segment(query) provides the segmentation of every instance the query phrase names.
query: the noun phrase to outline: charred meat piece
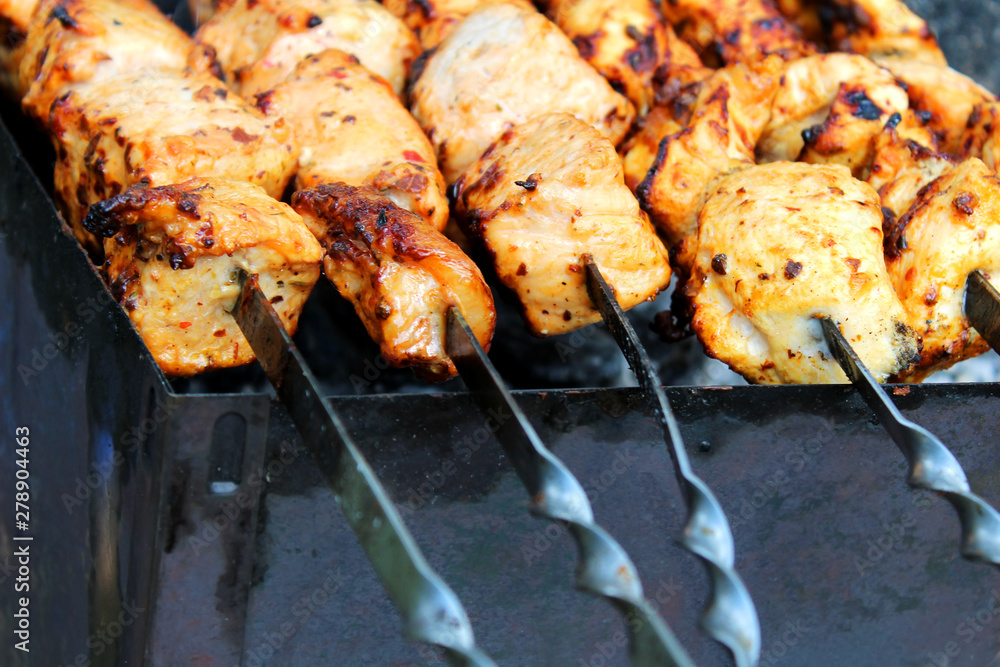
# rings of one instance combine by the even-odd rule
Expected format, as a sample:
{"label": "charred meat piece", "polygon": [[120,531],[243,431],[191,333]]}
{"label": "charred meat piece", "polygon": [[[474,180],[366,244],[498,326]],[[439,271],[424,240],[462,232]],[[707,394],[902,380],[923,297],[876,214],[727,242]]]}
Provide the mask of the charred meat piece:
{"label": "charred meat piece", "polygon": [[442,42],[468,14],[489,0],[383,0],[382,4],[391,12],[400,19],[417,35],[424,50],[432,49]]}
{"label": "charred meat piece", "polygon": [[669,282],[671,275],[666,250],[624,182],[622,164],[611,143],[594,128],[564,112],[539,116],[506,132],[461,178],[456,187],[456,211],[463,217],[470,236],[479,239],[493,257],[498,278],[518,295],[530,331],[541,336],[566,333],[601,319],[588,297],[581,256],[591,254],[624,310],[655,297]]}
{"label": "charred meat piece", "polygon": [[386,81],[361,66],[356,58],[340,51],[328,50],[302,61],[287,80],[268,90],[259,90],[252,77],[244,83],[247,93],[256,93],[259,108],[272,118],[283,118],[289,123],[302,149],[296,180],[296,189],[312,188],[322,183],[344,182],[353,185],[370,185],[400,206],[418,215],[438,230],[445,228],[449,213],[444,180],[437,167],[432,146],[414,119],[402,105]]}
{"label": "charred meat piece", "polygon": [[874,58],[887,56],[903,58],[941,66],[946,66],[946,59],[927,23],[909,9],[902,0],[824,0],[823,4],[834,11],[828,13],[830,28],[830,44],[835,50],[851,51]]}
{"label": "charred meat piece", "polygon": [[352,303],[358,315],[388,361],[396,367],[410,366],[418,375],[431,380],[443,380],[455,375],[457,371],[445,348],[448,309],[454,306],[460,309],[484,349],[489,349],[496,318],[492,295],[477,267],[457,246],[417,216],[397,206],[371,188],[335,183],[296,192],[291,202],[325,249],[324,270],[342,296]]}
{"label": "charred meat piece", "polygon": [[645,116],[653,106],[655,96],[653,82],[656,69],[664,59],[667,46],[666,27],[658,9],[648,0],[555,0],[549,4],[547,15],[576,45],[581,57],[588,62],[635,105],[638,115]]}
{"label": "charred meat piece", "polygon": [[0,0],[0,94],[5,94],[13,100],[19,100],[24,94],[19,82],[19,69],[21,60],[25,51],[25,42],[32,16],[40,0]]}
{"label": "charred meat piece", "polygon": [[82,242],[90,238],[79,225],[88,206],[117,194],[134,183],[156,186],[178,183],[196,176],[248,181],[263,186],[272,197],[280,197],[293,174],[299,150],[287,124],[282,119],[269,119],[237,96],[229,92],[222,83],[207,74],[183,74],[161,71],[147,71],[77,86],[54,104],[48,122],[57,155],[54,178],[56,195],[66,217]]}
{"label": "charred meat piece", "polygon": [[890,281],[882,253],[882,216],[879,199],[873,188],[853,178],[845,167],[784,162],[752,167],[723,179],[714,189],[700,214],[698,235],[685,241],[686,253],[694,259],[691,275],[685,289],[694,306],[693,328],[711,356],[720,359],[753,383],[845,383],[845,376],[825,344],[818,317],[832,317],[875,377],[881,381],[911,365],[918,350],[918,337],[906,323],[908,319]]}
{"label": "charred meat piece", "polygon": [[241,268],[255,275],[288,331],[294,332],[302,306],[318,278],[322,249],[293,209],[270,198],[262,188],[248,183],[196,178],[179,184],[153,188],[137,186],[91,207],[84,224],[89,231],[103,238],[106,261],[103,269],[113,294],[128,314],[161,369],[169,375],[188,376],[205,370],[237,366],[254,360],[253,352],[229,312],[239,292],[238,273]]}
{"label": "charred meat piece", "polygon": [[497,3],[482,6],[469,15],[430,56],[411,90],[411,110],[436,149],[439,164],[447,181],[452,183],[507,129],[542,114],[561,111],[571,113],[596,128],[616,145],[624,138],[634,116],[634,109],[625,97],[615,92],[604,78],[580,57],[575,46],[554,24],[534,10],[521,4]]}
{"label": "charred meat piece", "polygon": [[813,163],[830,163],[848,166],[857,178],[864,178],[871,161],[872,140],[882,129],[893,114],[907,110],[909,104],[907,94],[890,73],[862,56],[838,53],[810,56],[791,63],[783,73],[772,107],[770,120],[757,144],[756,153],[758,162],[788,161],[795,160]]}
{"label": "charred meat piece", "polygon": [[216,67],[213,51],[195,43],[147,0],[44,0],[39,6],[29,27],[19,71],[20,89],[24,96],[22,103],[24,110],[42,125],[46,125],[52,103],[74,89],[76,84],[91,83],[148,70],[182,72],[189,67],[200,73],[215,73]]}
{"label": "charred meat piece", "polygon": [[365,67],[388,81],[397,95],[402,93],[411,64],[420,52],[418,40],[404,24],[378,3],[371,0],[236,0],[233,5],[200,28],[196,34],[196,39],[215,48],[223,68],[239,92],[251,66],[255,70],[253,76],[259,88],[266,70],[271,70],[271,82],[276,83],[286,78],[301,60],[330,48],[338,49],[356,56]]}

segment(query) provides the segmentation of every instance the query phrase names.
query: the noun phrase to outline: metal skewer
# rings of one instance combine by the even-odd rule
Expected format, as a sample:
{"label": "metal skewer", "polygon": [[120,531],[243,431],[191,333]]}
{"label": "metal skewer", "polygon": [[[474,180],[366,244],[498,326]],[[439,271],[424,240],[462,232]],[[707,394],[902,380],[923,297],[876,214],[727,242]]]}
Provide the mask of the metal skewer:
{"label": "metal skewer", "polygon": [[723,509],[706,484],[693,472],[682,441],[681,434],[658,376],[645,350],[592,257],[586,254],[583,258],[586,269],[588,291],[592,300],[625,356],[645,396],[656,411],[688,508],[688,519],[680,542],[703,561],[712,579],[713,596],[701,619],[703,629],[731,651],[739,667],[757,665],[761,649],[761,633],[758,616],[750,595],[734,568],[735,549],[731,530]]}
{"label": "metal skewer", "polygon": [[530,508],[533,514],[564,523],[576,542],[580,561],[575,575],[578,588],[613,601],[622,613],[638,620],[630,625],[630,654],[632,664],[647,667],[693,667],[693,663],[670,629],[645,597],[636,568],[620,544],[594,522],[593,511],[583,487],[562,462],[546,448],[507,388],[458,309],[451,307],[448,319],[447,352],[482,409],[513,416],[498,425],[496,436],[532,498]]}
{"label": "metal skewer", "polygon": [[465,667],[488,667],[496,664],[477,648],[467,614],[456,595],[430,567],[375,474],[356,446],[329,402],[323,399],[316,381],[254,277],[240,271],[241,293],[232,313],[323,475],[338,500],[343,512],[383,585],[402,617],[406,635],[441,647],[452,664]]}
{"label": "metal skewer", "polygon": [[965,309],[966,315],[972,325],[976,330],[994,350],[1000,352],[1000,293],[991,284],[980,270],[975,270],[968,275],[967,282]]}
{"label": "metal skewer", "polygon": [[930,432],[903,417],[881,385],[872,376],[835,323],[828,317],[821,321],[825,339],[843,370],[864,399],[876,414],[884,427],[908,460],[909,466],[908,482],[913,486],[939,492],[955,507],[960,519],[962,530],[961,554],[966,558],[1000,565],[1000,514],[981,498],[971,492],[965,473],[951,452]]}

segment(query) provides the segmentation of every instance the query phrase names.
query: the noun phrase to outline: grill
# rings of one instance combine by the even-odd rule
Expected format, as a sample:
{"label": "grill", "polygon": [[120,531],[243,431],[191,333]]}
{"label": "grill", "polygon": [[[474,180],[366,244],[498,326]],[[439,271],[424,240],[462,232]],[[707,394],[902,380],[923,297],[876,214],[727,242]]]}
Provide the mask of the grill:
{"label": "grill", "polygon": [[[3,433],[30,426],[32,496],[31,655],[7,647],[5,664],[186,665],[441,664],[437,649],[402,637],[399,617],[282,404],[276,401],[259,366],[181,381],[166,381],[72,238],[63,234],[49,195],[49,157],[43,142],[12,109],[4,108],[0,145],[0,258]],[[995,569],[959,557],[960,526],[947,502],[906,485],[906,462],[862,399],[850,387],[677,387],[666,389],[694,470],[710,486],[733,526],[737,569],[755,602],[762,632],[761,664],[1000,665],[1000,588]],[[349,309],[322,280],[304,314],[297,343],[337,412],[426,557],[464,604],[480,648],[500,664],[629,665],[628,631],[641,631],[644,619],[572,587],[578,556],[566,527],[530,517],[524,488],[498,442],[496,424],[457,380],[431,389],[386,366]],[[642,389],[619,386],[625,365],[607,332],[597,327],[554,341],[528,341],[512,309],[502,310],[493,358],[540,438],[580,481],[599,522],[634,560],[651,607],[662,616],[697,665],[731,664],[730,653],[697,626],[713,590],[700,560],[679,544],[688,512],[660,426]],[[963,465],[973,488],[994,506],[1000,502],[1000,449],[995,444],[1000,403],[994,384],[900,386],[892,393],[902,412],[942,438]],[[651,345],[666,383],[692,370],[694,347]],[[0,542],[0,585],[14,587],[14,512],[5,511]],[[6,489],[13,487],[13,437],[0,444]],[[4,594],[1,628],[11,638],[15,596]],[[650,318],[648,310],[632,316],[637,327]]]}

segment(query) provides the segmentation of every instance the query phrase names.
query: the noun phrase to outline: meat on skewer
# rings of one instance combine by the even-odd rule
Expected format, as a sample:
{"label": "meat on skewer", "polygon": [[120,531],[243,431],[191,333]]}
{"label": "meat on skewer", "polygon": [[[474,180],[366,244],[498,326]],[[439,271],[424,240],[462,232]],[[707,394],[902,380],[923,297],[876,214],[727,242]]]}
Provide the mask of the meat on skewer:
{"label": "meat on skewer", "polygon": [[615,145],[624,138],[634,116],[634,108],[625,97],[615,92],[603,77],[579,57],[576,47],[554,24],[533,9],[522,4],[492,3],[476,8],[430,56],[411,89],[411,110],[435,147],[442,172],[449,183],[453,182],[507,129],[540,114],[561,111],[570,113],[595,127]]}
{"label": "meat on skewer", "polygon": [[518,295],[529,329],[538,336],[565,333],[601,319],[588,296],[581,256],[591,254],[624,310],[655,297],[669,282],[671,275],[665,248],[624,182],[621,163],[610,141],[594,128],[565,112],[538,116],[505,132],[455,184],[456,212],[464,219],[469,235],[479,240],[492,257],[499,279]]}
{"label": "meat on skewer", "polygon": [[324,272],[341,294],[352,303],[359,317],[387,360],[395,367],[412,367],[417,374],[432,381],[444,380],[457,374],[457,370],[446,352],[447,309],[454,306],[460,309],[484,349],[489,349],[496,318],[492,295],[477,267],[457,246],[420,218],[401,208],[369,187],[355,187],[336,182],[298,191],[293,195],[292,203],[325,249]]}
{"label": "meat on skewer", "polygon": [[388,81],[398,96],[402,94],[411,64],[420,53],[419,43],[409,28],[380,4],[371,0],[237,0],[233,5],[200,28],[196,34],[197,41],[213,46],[227,75],[239,93],[252,65],[259,87],[264,70],[272,70],[272,83],[283,81],[305,57],[333,47],[352,54],[368,69]]}
{"label": "meat on skewer", "polygon": [[191,375],[208,369],[242,365],[255,359],[252,350],[228,311],[239,294],[239,269],[254,274],[289,332],[295,332],[299,313],[319,274],[320,246],[291,207],[271,199],[263,189],[250,183],[198,178],[178,184],[152,188],[139,185],[90,207],[84,224],[90,232],[102,237],[107,260],[104,269],[114,297],[127,313],[160,367],[170,375]]}
{"label": "meat on skewer", "polygon": [[259,84],[253,76],[258,67],[251,66],[243,87],[248,96],[255,94],[259,108],[272,118],[285,118],[303,149],[300,155],[295,188],[300,190],[326,183],[344,182],[353,185],[369,185],[398,205],[418,215],[437,230],[442,230],[448,221],[449,211],[443,177],[437,167],[432,146],[414,119],[402,105],[386,81],[361,66],[355,57],[340,51],[328,50],[301,61],[288,79],[268,89],[270,78]]}
{"label": "meat on skewer", "polygon": [[31,20],[40,0],[0,0],[0,94],[5,94],[13,100],[19,100],[23,95],[19,81],[19,67],[25,48],[25,42]]}
{"label": "meat on skewer", "polygon": [[391,12],[400,19],[417,35],[424,50],[431,50],[443,41],[467,15],[481,5],[492,0],[383,0],[383,5]]}

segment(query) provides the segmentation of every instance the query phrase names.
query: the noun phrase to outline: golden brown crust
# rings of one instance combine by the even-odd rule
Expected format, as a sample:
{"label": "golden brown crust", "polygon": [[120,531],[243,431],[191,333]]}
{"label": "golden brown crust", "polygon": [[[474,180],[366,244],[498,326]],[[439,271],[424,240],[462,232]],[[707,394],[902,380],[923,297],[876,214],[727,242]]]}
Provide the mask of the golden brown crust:
{"label": "golden brown crust", "polygon": [[705,63],[717,58],[723,64],[758,61],[775,54],[786,60],[792,60],[815,52],[815,46],[805,40],[798,28],[785,19],[769,0],[667,0],[662,5],[668,21],[674,25],[680,36],[693,45]]}
{"label": "golden brown crust", "polygon": [[268,118],[228,90],[216,78],[203,74],[179,74],[164,72],[142,72],[90,84],[78,84],[70,94],[54,103],[48,122],[57,155],[54,180],[57,199],[69,223],[82,241],[87,242],[90,237],[79,225],[89,205],[117,194],[130,185],[140,183],[155,186],[177,183],[197,175],[247,181],[263,186],[272,197],[280,198],[294,171],[299,149],[285,122]]}
{"label": "golden brown crust", "polygon": [[25,50],[25,42],[30,22],[40,0],[0,0],[0,93],[5,94],[13,100],[19,100],[23,95],[19,82],[19,66]]}
{"label": "golden brown crust", "polygon": [[103,269],[113,294],[128,314],[160,367],[169,375],[191,375],[205,370],[246,364],[254,359],[252,350],[228,311],[238,295],[238,268],[255,275],[288,331],[294,332],[301,309],[319,274],[321,248],[293,209],[270,198],[260,187],[241,182],[196,178],[178,184],[154,188],[137,186],[90,208],[85,224],[90,231],[103,237],[107,261]]}
{"label": "golden brown crust", "polygon": [[603,77],[579,57],[576,47],[554,24],[533,9],[514,3],[493,3],[476,8],[430,56],[411,89],[411,111],[434,145],[440,166],[447,182],[453,183],[507,128],[542,114],[560,111],[569,112],[595,127],[616,145],[623,139],[634,117],[634,108],[625,97],[615,92]]}
{"label": "golden brown crust", "polygon": [[397,206],[371,188],[334,183],[296,192],[293,196],[293,205],[326,250],[325,273],[344,298],[349,300],[387,360],[395,367],[411,367],[422,377],[436,381],[454,376],[457,371],[445,348],[448,308],[459,307],[480,343],[488,350],[495,326],[495,313],[492,296],[478,268],[456,245],[415,215]]}
{"label": "golden brown crust", "polygon": [[432,49],[445,39],[466,16],[479,6],[493,0],[384,0],[382,4],[391,12],[402,20],[417,35],[424,50]]}
{"label": "golden brown crust", "polygon": [[19,71],[20,89],[24,95],[22,105],[26,113],[42,124],[46,122],[52,103],[72,90],[79,83],[98,81],[144,70],[166,70],[180,72],[189,67],[203,73],[217,73],[213,51],[195,43],[147,0],[43,0],[29,27]]}
{"label": "golden brown crust", "polygon": [[236,0],[233,6],[204,25],[196,34],[196,39],[215,48],[220,62],[238,92],[253,66],[257,71],[254,76],[260,83],[261,69],[273,69],[272,82],[285,79],[304,57],[332,48],[351,53],[367,68],[387,80],[398,95],[402,93],[411,64],[420,53],[418,40],[402,22],[379,4],[370,0]]}
{"label": "golden brown crust", "polygon": [[477,238],[492,256],[497,274],[502,282],[517,293],[530,331],[541,336],[565,333],[601,319],[588,296],[581,257],[591,254],[625,310],[654,297],[668,285],[671,274],[665,248],[624,183],[622,165],[611,143],[591,126],[564,112],[538,116],[506,132],[467,171],[456,185],[456,212],[465,222],[469,236]]}
{"label": "golden brown crust", "polygon": [[440,231],[445,227],[449,214],[444,180],[436,164],[433,148],[415,120],[402,105],[386,81],[365,69],[353,56],[336,50],[328,50],[300,62],[289,79],[269,91],[262,91],[253,79],[245,81],[245,89],[257,93],[258,106],[273,118],[283,117],[291,126],[302,149],[296,181],[297,189],[311,188],[323,183],[343,182],[353,185],[370,185],[399,205],[415,213]]}
{"label": "golden brown crust", "polygon": [[607,79],[615,89],[625,95],[635,106],[639,116],[645,116],[653,105],[655,95],[653,85],[654,75],[664,59],[667,47],[666,27],[659,11],[649,0],[554,0],[547,9],[547,15],[573,42],[582,57]]}
{"label": "golden brown crust", "polygon": [[883,57],[900,57],[945,67],[947,62],[932,32],[924,20],[907,7],[903,0],[827,0],[835,11],[829,14],[831,47],[838,50],[851,51],[874,58]]}

